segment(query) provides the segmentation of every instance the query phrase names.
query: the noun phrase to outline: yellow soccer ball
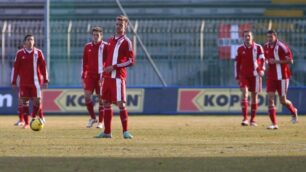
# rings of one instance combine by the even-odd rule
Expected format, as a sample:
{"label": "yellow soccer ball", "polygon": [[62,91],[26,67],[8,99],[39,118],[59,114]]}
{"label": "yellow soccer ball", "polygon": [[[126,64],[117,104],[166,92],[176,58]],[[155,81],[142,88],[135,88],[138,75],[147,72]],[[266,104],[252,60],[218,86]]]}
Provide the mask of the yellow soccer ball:
{"label": "yellow soccer ball", "polygon": [[39,130],[43,129],[44,125],[42,120],[39,118],[35,118],[31,120],[30,124],[30,128],[34,131],[41,131]]}

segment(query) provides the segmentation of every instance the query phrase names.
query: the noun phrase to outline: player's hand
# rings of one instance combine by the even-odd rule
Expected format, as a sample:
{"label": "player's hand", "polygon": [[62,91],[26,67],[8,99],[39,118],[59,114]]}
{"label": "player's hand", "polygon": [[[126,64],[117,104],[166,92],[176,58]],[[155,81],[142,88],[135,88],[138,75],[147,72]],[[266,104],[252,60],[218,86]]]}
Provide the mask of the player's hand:
{"label": "player's hand", "polygon": [[15,91],[19,90],[18,89],[17,85],[13,84],[12,85],[12,89]]}
{"label": "player's hand", "polygon": [[264,75],[264,71],[263,70],[259,70],[261,71],[258,71],[258,75],[261,77],[265,76]]}
{"label": "player's hand", "polygon": [[42,86],[43,90],[44,89],[48,88],[48,83],[43,83]]}
{"label": "player's hand", "polygon": [[104,71],[104,72],[109,73],[110,73],[114,70],[113,66],[109,66],[105,68]]}
{"label": "player's hand", "polygon": [[274,59],[270,59],[268,60],[269,64],[276,64],[276,60]]}

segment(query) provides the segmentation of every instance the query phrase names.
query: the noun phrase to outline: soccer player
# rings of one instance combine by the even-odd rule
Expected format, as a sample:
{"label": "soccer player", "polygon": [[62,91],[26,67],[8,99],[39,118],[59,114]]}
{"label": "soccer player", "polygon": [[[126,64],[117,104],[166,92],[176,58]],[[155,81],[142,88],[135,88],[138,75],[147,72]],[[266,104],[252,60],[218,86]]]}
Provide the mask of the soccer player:
{"label": "soccer player", "polygon": [[[92,41],[86,44],[84,48],[83,55],[83,62],[81,78],[82,78],[84,91],[85,101],[88,112],[90,116],[87,126],[87,128],[91,128],[95,122],[97,124],[96,116],[94,109],[94,103],[92,99],[93,92],[95,91],[100,100],[100,81],[103,70],[104,60],[106,56],[106,50],[107,42],[102,41],[103,35],[103,31],[102,27],[96,27],[92,28],[91,32],[92,36]],[[103,103],[99,103],[99,122],[97,125],[97,128],[103,128],[102,124],[104,116],[104,110],[102,104]]]}
{"label": "soccer player", "polygon": [[235,76],[238,83],[240,87],[241,93],[241,106],[242,110],[243,118],[241,125],[244,126],[249,126],[248,115],[248,95],[251,91],[251,113],[250,126],[257,126],[255,119],[258,106],[258,94],[262,88],[262,77],[264,74],[265,67],[264,66],[264,62],[265,58],[262,46],[254,42],[253,37],[253,33],[250,31],[244,31],[244,44],[240,45],[237,50],[237,54],[235,60]]}
{"label": "soccer player", "polygon": [[[29,100],[32,100],[33,108],[33,113],[35,116],[41,114],[41,94],[42,88],[47,88],[48,84],[48,77],[45,60],[42,51],[34,46],[35,42],[35,37],[31,34],[29,34],[24,37],[24,48],[17,51],[13,69],[12,70],[12,82],[11,82],[13,89],[17,89],[17,78],[19,77],[20,80],[19,85],[19,111],[24,115],[24,119],[25,125],[22,127],[26,129],[29,128]],[[43,123],[46,120],[42,119]]]}
{"label": "soccer player", "polygon": [[278,129],[276,117],[276,110],[274,101],[275,99],[275,92],[277,91],[282,105],[287,107],[291,113],[292,116],[291,121],[293,124],[298,122],[298,111],[294,106],[291,101],[286,98],[287,93],[289,84],[289,80],[291,76],[289,65],[293,63],[293,59],[291,51],[287,45],[283,41],[278,40],[277,33],[273,30],[269,30],[267,33],[267,42],[264,46],[264,50],[268,65],[267,76],[267,88],[268,98],[269,114],[272,124],[266,128],[269,129]]}
{"label": "soccer player", "polygon": [[126,35],[126,31],[128,24],[128,17],[120,15],[116,19],[116,28],[115,35],[109,39],[109,44],[107,50],[107,55],[105,67],[103,75],[104,79],[102,86],[102,99],[105,110],[104,124],[105,128],[104,132],[101,133],[96,136],[98,138],[111,138],[111,123],[113,115],[111,104],[114,103],[119,107],[120,112],[119,112],[122,125],[123,129],[123,138],[128,139],[132,139],[133,137],[128,131],[128,112],[125,105],[126,99],[126,81],[127,73],[126,68],[134,64],[134,54],[131,41]]}

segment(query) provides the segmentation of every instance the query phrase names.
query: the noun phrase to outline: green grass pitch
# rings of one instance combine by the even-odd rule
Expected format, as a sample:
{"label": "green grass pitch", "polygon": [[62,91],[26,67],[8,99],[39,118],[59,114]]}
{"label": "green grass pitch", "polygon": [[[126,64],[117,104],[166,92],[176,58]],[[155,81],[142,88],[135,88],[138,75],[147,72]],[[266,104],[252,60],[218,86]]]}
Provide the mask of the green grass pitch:
{"label": "green grass pitch", "polygon": [[84,171],[88,172],[93,171],[177,171],[278,171],[305,171],[306,165],[306,116],[300,116],[299,124],[291,124],[289,115],[278,117],[280,130],[270,131],[264,128],[271,123],[268,116],[257,116],[258,127],[240,127],[241,116],[132,116],[129,119],[129,127],[131,132],[135,137],[131,140],[124,140],[122,137],[120,119],[115,116],[113,120],[113,139],[97,139],[93,137],[101,130],[94,128],[86,129],[87,116],[47,116],[47,124],[42,131],[34,132],[29,129],[25,130],[12,125],[17,120],[17,116],[1,116],[0,118],[0,172],[27,171],[31,172],[56,171]]}

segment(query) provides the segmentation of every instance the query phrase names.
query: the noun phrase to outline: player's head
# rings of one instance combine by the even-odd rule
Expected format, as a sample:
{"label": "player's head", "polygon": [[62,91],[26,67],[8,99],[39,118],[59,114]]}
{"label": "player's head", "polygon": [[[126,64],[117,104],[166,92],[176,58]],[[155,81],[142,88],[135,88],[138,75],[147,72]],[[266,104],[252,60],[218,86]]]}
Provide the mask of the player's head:
{"label": "player's head", "polygon": [[32,49],[34,46],[35,42],[34,35],[30,34],[27,34],[24,38],[24,47],[28,49]]}
{"label": "player's head", "polygon": [[116,19],[116,33],[117,35],[121,35],[125,34],[128,24],[128,20],[127,16],[121,15],[119,16],[117,16]]}
{"label": "player's head", "polygon": [[252,44],[253,40],[253,35],[252,31],[248,30],[247,30],[243,32],[244,36],[244,43],[250,45]]}
{"label": "player's head", "polygon": [[100,42],[102,40],[103,36],[103,31],[102,27],[96,26],[97,27],[93,27],[91,31],[92,35],[92,41],[95,43]]}
{"label": "player's head", "polygon": [[277,32],[274,30],[269,30],[269,32],[268,30],[266,34],[267,38],[267,41],[270,43],[274,43],[277,39]]}

